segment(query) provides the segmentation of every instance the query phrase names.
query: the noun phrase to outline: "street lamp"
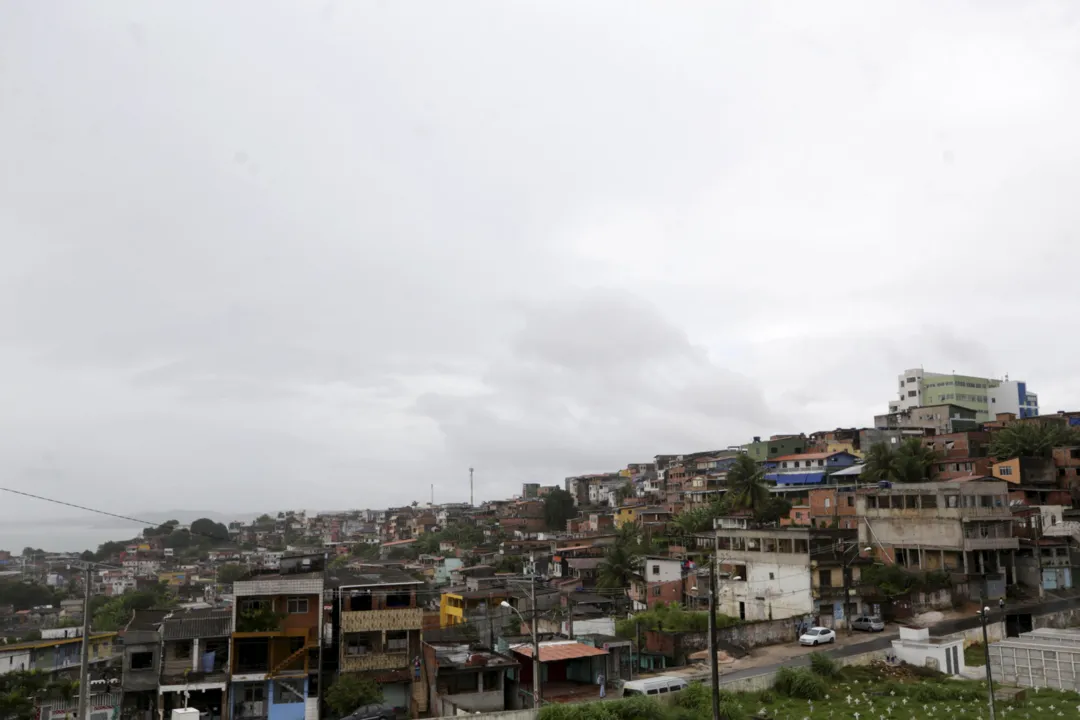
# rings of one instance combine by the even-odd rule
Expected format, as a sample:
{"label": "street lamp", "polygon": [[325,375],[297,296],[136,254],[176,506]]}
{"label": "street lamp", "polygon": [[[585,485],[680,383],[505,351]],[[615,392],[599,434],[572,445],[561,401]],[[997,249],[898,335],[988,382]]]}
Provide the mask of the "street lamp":
{"label": "street lamp", "polygon": [[[541,668],[538,635],[537,632],[537,616],[535,600],[535,595],[533,595],[533,620],[530,624],[533,649],[533,695],[534,707],[539,708],[541,700],[540,691],[540,678]],[[501,607],[507,608],[516,613],[523,624],[525,619],[521,612],[504,599],[500,604]]]}
{"label": "street lamp", "polygon": [[[719,719],[719,674],[717,658],[716,635],[716,601],[715,561],[710,562],[709,577],[708,629],[709,633],[710,671],[713,716],[715,720]],[[735,581],[742,579],[737,575],[729,579]],[[692,589],[697,590],[696,584]]]}
{"label": "street lamp", "polygon": [[[987,628],[988,619],[990,608],[987,604],[977,614],[980,618],[981,622],[984,645],[986,673],[989,698],[989,710],[990,720],[995,720],[995,700],[994,696],[990,655]],[[1004,599],[999,599],[999,611],[1004,611],[1005,605]]]}

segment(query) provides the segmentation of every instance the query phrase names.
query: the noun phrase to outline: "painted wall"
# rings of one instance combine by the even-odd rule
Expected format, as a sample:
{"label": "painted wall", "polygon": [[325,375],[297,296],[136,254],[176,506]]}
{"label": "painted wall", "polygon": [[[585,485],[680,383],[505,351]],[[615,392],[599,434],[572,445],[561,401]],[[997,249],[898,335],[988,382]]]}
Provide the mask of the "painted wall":
{"label": "painted wall", "polygon": [[[266,696],[269,700],[268,707],[268,720],[304,720],[306,703],[302,700],[295,702],[283,702],[284,697],[279,697],[274,693],[287,694],[279,685],[279,681],[267,681]],[[291,681],[296,687],[302,688],[303,696],[307,697],[307,678],[299,678]]]}

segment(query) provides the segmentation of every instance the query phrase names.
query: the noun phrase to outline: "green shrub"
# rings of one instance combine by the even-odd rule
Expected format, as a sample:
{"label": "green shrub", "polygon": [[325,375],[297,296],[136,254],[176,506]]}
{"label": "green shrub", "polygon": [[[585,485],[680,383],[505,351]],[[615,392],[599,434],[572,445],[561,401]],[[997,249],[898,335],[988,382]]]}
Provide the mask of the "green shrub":
{"label": "green shrub", "polygon": [[776,696],[774,692],[768,688],[759,692],[757,698],[759,703],[763,705],[772,705],[776,700]]}
{"label": "green shrub", "polygon": [[838,676],[840,672],[840,665],[832,658],[823,652],[818,651],[811,654],[810,661],[810,666],[811,672],[823,678],[834,678]]}
{"label": "green shrub", "polygon": [[779,693],[788,697],[808,700],[823,699],[827,691],[827,685],[822,677],[816,675],[806,668],[793,668],[784,666],[777,673],[774,688]]}

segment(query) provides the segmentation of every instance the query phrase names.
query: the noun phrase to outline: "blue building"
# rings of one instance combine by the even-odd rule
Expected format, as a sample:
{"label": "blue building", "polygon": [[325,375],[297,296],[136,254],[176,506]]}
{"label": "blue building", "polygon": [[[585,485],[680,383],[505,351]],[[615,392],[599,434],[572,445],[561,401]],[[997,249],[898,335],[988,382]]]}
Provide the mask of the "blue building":
{"label": "blue building", "polygon": [[773,481],[779,486],[801,486],[822,484],[829,475],[837,471],[850,467],[857,462],[856,456],[845,451],[809,453],[782,456],[768,460],[764,463],[766,480]]}

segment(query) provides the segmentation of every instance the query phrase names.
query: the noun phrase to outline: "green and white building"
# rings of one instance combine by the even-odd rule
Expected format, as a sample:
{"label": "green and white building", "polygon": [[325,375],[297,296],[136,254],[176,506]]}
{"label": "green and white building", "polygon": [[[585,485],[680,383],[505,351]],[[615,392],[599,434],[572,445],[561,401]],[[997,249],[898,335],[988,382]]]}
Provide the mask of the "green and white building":
{"label": "green and white building", "polygon": [[981,422],[990,420],[1000,413],[1011,413],[1019,417],[1033,417],[1039,415],[1037,394],[1028,391],[1026,383],[1022,381],[1014,381],[974,376],[928,372],[920,368],[908,370],[898,376],[898,400],[889,403],[889,412],[894,413],[917,407],[951,404],[977,411],[976,419]]}

